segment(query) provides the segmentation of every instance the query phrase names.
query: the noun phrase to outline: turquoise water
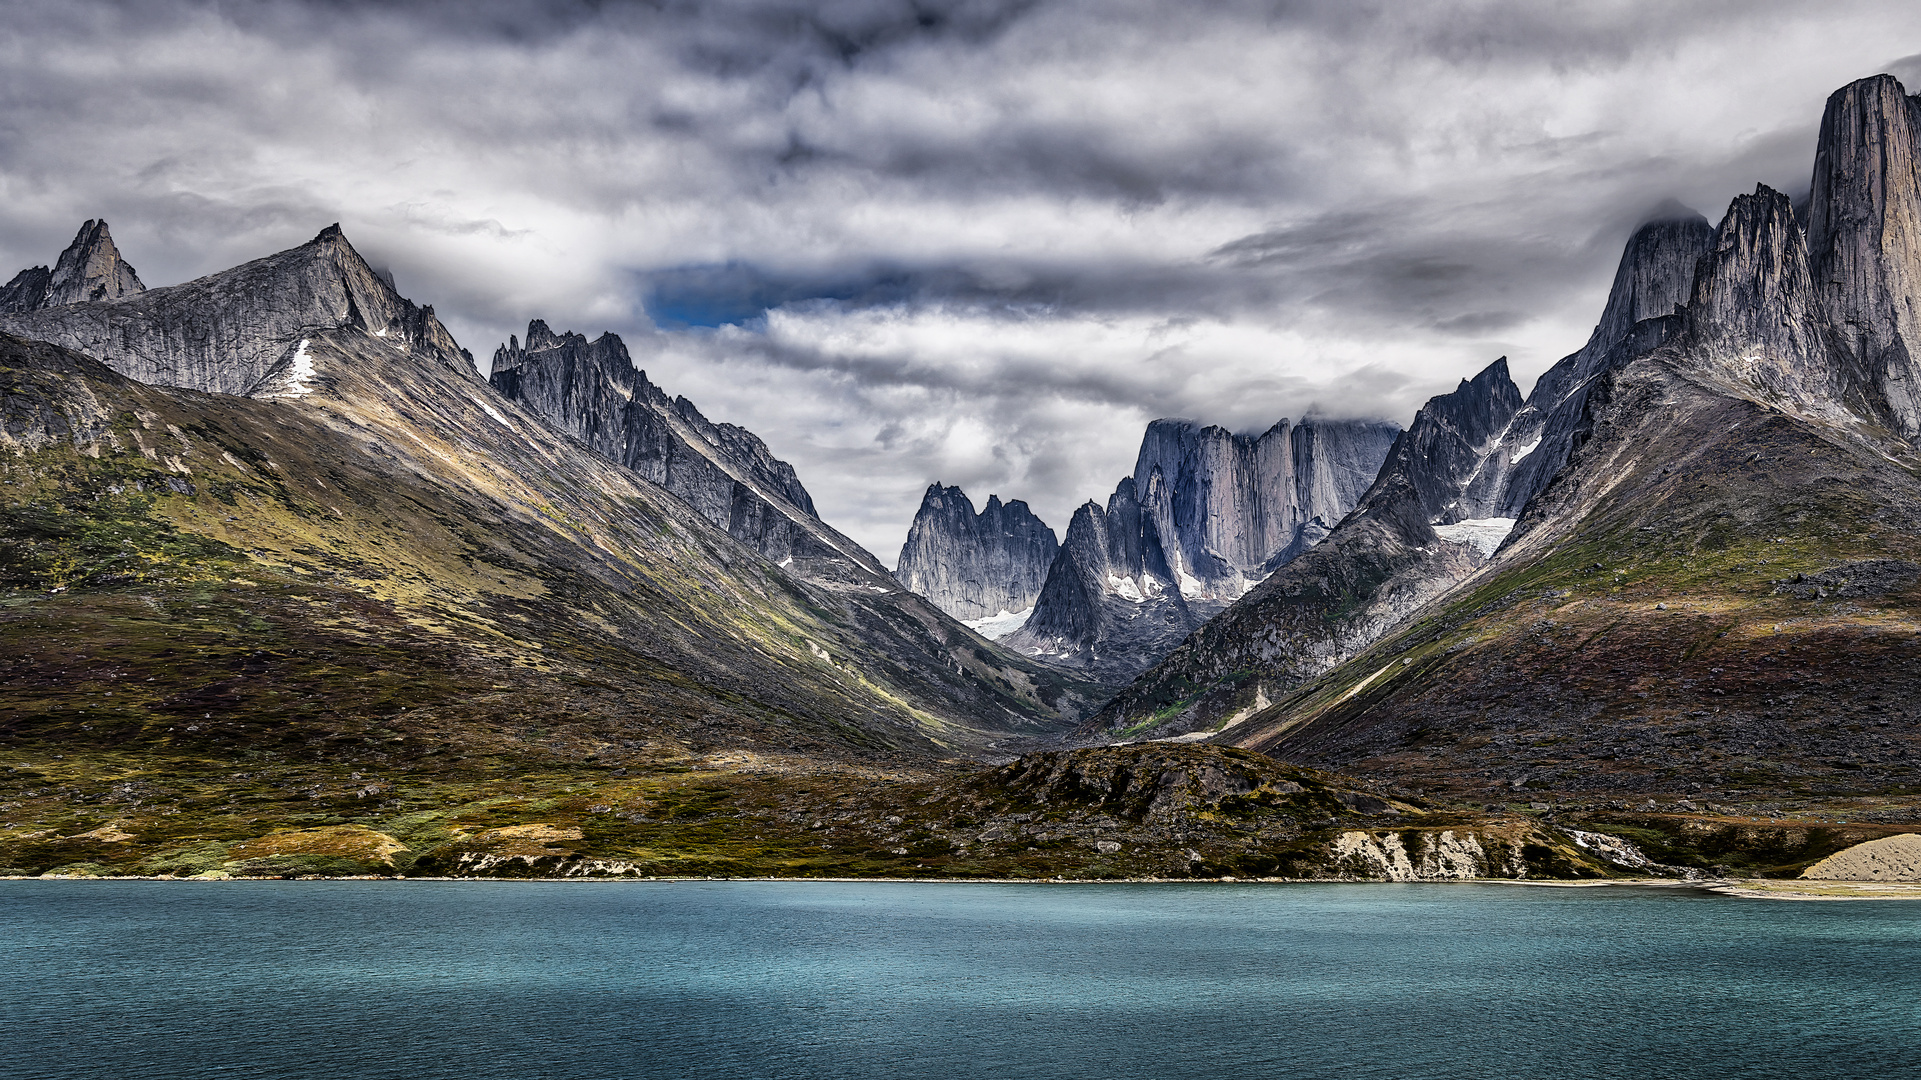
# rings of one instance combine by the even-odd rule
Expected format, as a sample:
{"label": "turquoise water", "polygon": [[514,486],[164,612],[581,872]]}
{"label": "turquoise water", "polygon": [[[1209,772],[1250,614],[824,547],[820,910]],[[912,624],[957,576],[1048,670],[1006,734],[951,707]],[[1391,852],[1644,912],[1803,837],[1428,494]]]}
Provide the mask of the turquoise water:
{"label": "turquoise water", "polygon": [[0,1077],[564,1078],[1371,1077],[1411,1078],[1900,1077],[1921,1075],[1921,903],[1770,903],[1647,888],[1551,889],[1458,885],[954,885],[873,883],[0,882]]}

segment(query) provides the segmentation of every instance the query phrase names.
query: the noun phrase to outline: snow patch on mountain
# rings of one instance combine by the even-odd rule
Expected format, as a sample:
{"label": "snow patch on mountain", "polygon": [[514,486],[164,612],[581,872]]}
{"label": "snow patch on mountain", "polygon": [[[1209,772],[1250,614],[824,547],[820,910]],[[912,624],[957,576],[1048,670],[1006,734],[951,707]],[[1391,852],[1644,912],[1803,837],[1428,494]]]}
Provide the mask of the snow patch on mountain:
{"label": "snow patch on mountain", "polygon": [[1515,526],[1517,518],[1498,518],[1470,519],[1452,524],[1434,526],[1434,531],[1441,539],[1470,546],[1485,557],[1491,557]]}
{"label": "snow patch on mountain", "polygon": [[990,640],[997,640],[1019,629],[1027,620],[1032,611],[1030,606],[1017,612],[1009,612],[1003,609],[996,615],[974,620],[964,620],[964,625]]}

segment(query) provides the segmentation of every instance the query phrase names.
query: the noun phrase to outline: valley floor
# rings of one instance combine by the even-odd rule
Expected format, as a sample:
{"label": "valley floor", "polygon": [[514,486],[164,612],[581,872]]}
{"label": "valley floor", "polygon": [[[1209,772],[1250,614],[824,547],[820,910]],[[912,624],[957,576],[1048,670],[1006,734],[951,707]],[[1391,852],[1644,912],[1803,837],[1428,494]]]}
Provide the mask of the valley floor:
{"label": "valley floor", "polygon": [[[649,758],[521,767],[488,763],[286,761],[155,755],[69,746],[63,754],[33,749],[0,750],[0,876],[339,877],[362,876],[551,878],[552,876],[1019,880],[1526,878],[1711,880],[1742,895],[1855,895],[1839,883],[1787,882],[1810,864],[1847,846],[1921,828],[1921,811],[1909,800],[1760,801],[1743,806],[1651,806],[1535,795],[1526,804],[1433,804],[1365,794],[1353,780],[1287,767],[1251,790],[1211,778],[1255,755],[1209,747],[1127,748],[1133,756],[1117,764],[1150,777],[1152,802],[1086,798],[1074,785],[1108,760],[1038,754],[992,771],[972,763],[862,764],[748,750],[657,751]],[[1594,833],[1628,840],[1645,860],[1642,866],[1610,864],[1574,837]],[[1177,788],[1168,775],[1195,780],[1174,803],[1152,794]]]}

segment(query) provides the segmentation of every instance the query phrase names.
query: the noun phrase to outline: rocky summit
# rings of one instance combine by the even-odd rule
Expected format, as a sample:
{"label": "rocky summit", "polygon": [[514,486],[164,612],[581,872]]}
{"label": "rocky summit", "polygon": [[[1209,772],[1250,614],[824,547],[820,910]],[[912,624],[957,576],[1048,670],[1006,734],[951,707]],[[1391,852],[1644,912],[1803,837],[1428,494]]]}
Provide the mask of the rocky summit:
{"label": "rocky summit", "polygon": [[104,220],[85,221],[72,243],[59,255],[52,270],[42,265],[23,270],[0,289],[0,314],[17,314],[90,301],[113,300],[145,291],[133,267],[123,260]]}
{"label": "rocky summit", "polygon": [[1004,636],[1000,625],[1019,622],[1012,617],[1025,615],[1033,606],[1060,545],[1055,533],[1019,499],[1004,504],[993,494],[978,514],[963,489],[934,483],[926,493],[903,545],[894,574],[905,587],[931,600],[944,611],[992,637]]}
{"label": "rocky summit", "polygon": [[1104,508],[1092,501],[1077,510],[1028,620],[1007,642],[1030,655],[1107,680],[1127,679],[1160,658],[1187,634],[1246,592],[1250,586],[1319,541],[1350,511],[1378,472],[1400,429],[1382,422],[1309,419],[1295,426],[1284,420],[1257,437],[1185,420],[1157,420],[1146,430],[1133,475],[1122,480]]}

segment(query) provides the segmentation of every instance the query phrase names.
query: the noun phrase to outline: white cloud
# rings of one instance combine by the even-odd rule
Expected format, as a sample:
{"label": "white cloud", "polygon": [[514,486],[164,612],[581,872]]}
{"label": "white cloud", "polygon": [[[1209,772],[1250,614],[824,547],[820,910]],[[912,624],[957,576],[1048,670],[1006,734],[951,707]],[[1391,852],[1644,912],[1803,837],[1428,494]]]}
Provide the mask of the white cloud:
{"label": "white cloud", "polygon": [[[910,6],[875,0],[742,0],[634,6],[478,2],[465,5],[16,3],[0,36],[0,260],[48,262],[82,219],[102,215],[149,284],[181,280],[300,242],[334,220],[481,357],[534,316],[582,332],[619,331],[656,380],[717,418],[749,426],[798,467],[825,516],[890,561],[927,481],[1028,500],[1058,529],[1075,503],[1110,492],[1148,418],[1179,413],[1245,430],[1318,405],[1405,421],[1419,402],[1506,352],[1524,383],[1583,340],[1634,215],[1670,194],[1716,217],[1729,197],[1757,182],[1804,187],[1822,101],[1839,84],[1896,65],[1921,37],[1921,10],[1910,4],[1603,3],[1571,7],[1479,0],[1440,4],[968,1]],[[642,301],[688,281],[739,285],[740,328],[658,332]]]}

